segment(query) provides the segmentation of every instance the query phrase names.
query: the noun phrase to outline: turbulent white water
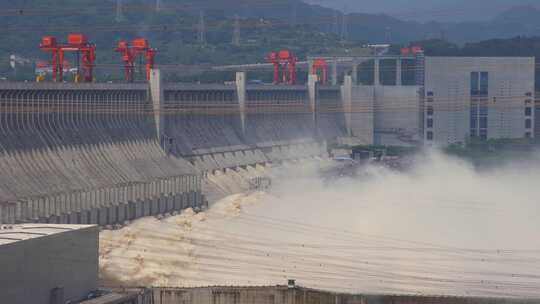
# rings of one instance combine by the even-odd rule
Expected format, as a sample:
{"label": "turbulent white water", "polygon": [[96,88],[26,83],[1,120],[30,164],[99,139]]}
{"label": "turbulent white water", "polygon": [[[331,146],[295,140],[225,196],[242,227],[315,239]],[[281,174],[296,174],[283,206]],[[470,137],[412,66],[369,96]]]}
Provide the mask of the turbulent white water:
{"label": "turbulent white water", "polygon": [[[294,278],[301,286],[349,292],[528,297],[540,297],[540,187],[536,186],[540,178],[540,165],[514,166],[479,173],[465,163],[432,152],[410,173],[398,173],[379,168],[369,168],[370,178],[359,180],[345,179],[326,185],[314,175],[313,163],[302,163],[266,172],[274,175],[275,183],[271,193],[236,194],[223,199],[206,212],[197,214],[189,210],[181,215],[164,219],[144,218],[118,231],[103,231],[100,237],[100,267],[103,280],[114,284],[168,286],[249,285],[284,284],[288,278]],[[231,179],[241,184],[248,172],[239,172]],[[234,184],[226,176],[215,177],[232,189]]]}

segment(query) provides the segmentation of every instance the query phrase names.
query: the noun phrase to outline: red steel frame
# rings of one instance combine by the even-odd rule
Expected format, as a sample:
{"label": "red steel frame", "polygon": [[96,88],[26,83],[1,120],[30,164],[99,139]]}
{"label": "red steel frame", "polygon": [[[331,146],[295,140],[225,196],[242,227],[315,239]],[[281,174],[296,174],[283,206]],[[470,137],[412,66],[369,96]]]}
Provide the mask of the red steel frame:
{"label": "red steel frame", "polygon": [[138,38],[133,40],[131,45],[126,41],[123,40],[119,42],[117,48],[114,50],[122,55],[122,60],[124,63],[124,70],[125,78],[127,82],[134,82],[134,72],[135,62],[138,56],[143,55],[145,60],[146,79],[149,80],[150,78],[150,73],[154,66],[155,62],[155,58],[157,50],[150,47],[148,41],[142,38]]}
{"label": "red steel frame", "polygon": [[296,65],[298,60],[296,56],[291,52],[287,50],[282,50],[278,52],[271,52],[267,57],[267,61],[274,65],[274,73],[273,80],[274,84],[287,84],[292,85],[296,84],[297,80],[297,76]]}
{"label": "red steel frame", "polygon": [[53,81],[58,82],[62,82],[63,80],[64,62],[65,52],[77,52],[77,80],[80,76],[80,72],[79,65],[80,67],[79,57],[81,54],[82,66],[82,75],[85,82],[93,82],[93,69],[95,65],[96,53],[96,46],[93,44],[88,42],[86,36],[82,34],[68,34],[68,44],[58,44],[55,37],[51,36],[44,36],[40,45],[41,50],[52,53],[52,57]]}
{"label": "red steel frame", "polygon": [[[316,59],[313,61],[312,68],[312,72],[314,75],[318,75],[319,77],[319,80],[322,84],[326,84],[328,80],[328,64],[325,59]],[[322,75],[319,75],[319,71]]]}

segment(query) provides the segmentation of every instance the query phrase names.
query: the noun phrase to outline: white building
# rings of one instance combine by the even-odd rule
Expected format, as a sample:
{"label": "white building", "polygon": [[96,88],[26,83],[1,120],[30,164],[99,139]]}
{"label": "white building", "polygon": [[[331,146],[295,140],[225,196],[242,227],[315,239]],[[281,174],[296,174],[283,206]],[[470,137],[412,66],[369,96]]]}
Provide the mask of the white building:
{"label": "white building", "polygon": [[447,144],[458,143],[465,143],[470,137],[476,137],[481,139],[516,138],[534,137],[534,119],[535,59],[522,57],[426,57],[425,66],[424,130],[424,138],[427,143]]}

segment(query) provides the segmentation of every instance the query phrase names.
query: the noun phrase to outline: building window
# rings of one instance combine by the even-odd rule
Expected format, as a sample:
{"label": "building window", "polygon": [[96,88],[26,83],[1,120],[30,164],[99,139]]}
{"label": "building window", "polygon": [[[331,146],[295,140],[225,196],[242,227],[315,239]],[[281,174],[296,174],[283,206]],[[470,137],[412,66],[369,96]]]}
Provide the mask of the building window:
{"label": "building window", "polygon": [[480,94],[486,96],[488,95],[489,81],[489,76],[488,72],[481,72],[480,75]]}
{"label": "building window", "polygon": [[470,81],[470,86],[471,92],[469,93],[473,96],[478,95],[479,89],[479,73],[477,72],[471,72]]}
{"label": "building window", "polygon": [[488,114],[488,108],[485,104],[481,104],[480,106],[479,104],[479,115],[482,116],[487,116]]}
{"label": "building window", "polygon": [[470,122],[470,126],[471,132],[472,133],[476,134],[477,132],[476,131],[478,128],[478,124],[477,126],[478,121],[476,116],[471,116]]}
{"label": "building window", "polygon": [[433,98],[427,98],[427,102],[431,103],[435,101],[434,100]]}
{"label": "building window", "polygon": [[479,106],[477,100],[472,100],[471,103],[471,111],[470,109],[471,114],[473,117],[477,117],[478,115],[479,110]]}
{"label": "building window", "polygon": [[432,91],[428,91],[427,94],[427,96],[431,96],[430,97],[434,96],[434,93]]}
{"label": "building window", "polygon": [[488,126],[487,117],[480,117],[480,129],[487,129]]}
{"label": "building window", "polygon": [[525,110],[525,116],[529,117],[532,116],[532,108],[530,107],[526,107]]}
{"label": "building window", "polygon": [[430,116],[434,114],[434,107],[432,106],[428,106],[427,109],[427,115],[431,115]]}
{"label": "building window", "polygon": [[471,72],[470,77],[470,92],[471,96],[480,96],[478,95],[486,96],[488,95],[489,87],[489,73],[487,72]]}
{"label": "building window", "polygon": [[527,92],[525,95],[528,97],[532,97],[532,92]]}
{"label": "building window", "polygon": [[525,122],[525,127],[526,129],[530,129],[532,127],[532,123],[531,119],[526,119]]}
{"label": "building window", "polygon": [[434,136],[432,131],[428,131],[426,134],[426,136],[427,140],[432,141],[434,137]]}
{"label": "building window", "polygon": [[432,118],[428,118],[427,121],[427,128],[433,128],[433,120]]}
{"label": "building window", "polygon": [[532,100],[531,99],[527,99],[526,101],[525,99],[525,104],[532,104]]}
{"label": "building window", "polygon": [[482,129],[479,131],[479,135],[480,139],[485,140],[487,140],[487,129]]}
{"label": "building window", "polygon": [[525,138],[531,138],[531,132],[526,132],[525,134]]}

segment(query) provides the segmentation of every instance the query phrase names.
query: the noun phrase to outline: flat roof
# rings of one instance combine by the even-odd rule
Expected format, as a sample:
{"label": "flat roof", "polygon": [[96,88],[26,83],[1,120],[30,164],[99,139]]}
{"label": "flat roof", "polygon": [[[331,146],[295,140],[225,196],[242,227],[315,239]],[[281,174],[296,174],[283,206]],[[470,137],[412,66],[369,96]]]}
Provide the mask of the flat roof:
{"label": "flat roof", "polygon": [[96,226],[94,225],[79,225],[57,224],[16,224],[14,225],[0,225],[0,246],[7,244],[43,237],[66,232],[80,230]]}
{"label": "flat roof", "polygon": [[127,294],[110,293],[97,298],[92,299],[81,302],[78,304],[116,304],[125,303],[128,301],[133,300],[137,298],[137,294],[131,294],[125,295]]}

